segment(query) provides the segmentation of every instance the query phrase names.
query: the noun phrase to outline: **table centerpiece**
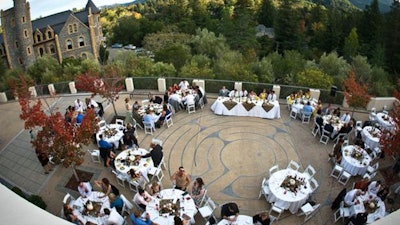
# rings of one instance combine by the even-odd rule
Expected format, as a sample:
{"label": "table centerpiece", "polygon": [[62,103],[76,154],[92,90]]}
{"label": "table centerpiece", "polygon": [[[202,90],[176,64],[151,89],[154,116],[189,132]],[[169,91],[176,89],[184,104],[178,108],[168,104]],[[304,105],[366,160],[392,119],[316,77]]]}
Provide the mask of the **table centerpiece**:
{"label": "table centerpiece", "polygon": [[89,200],[84,204],[84,210],[83,210],[82,214],[86,216],[98,217],[99,213],[100,215],[101,206],[102,208],[102,203],[100,202],[93,202]]}
{"label": "table centerpiece", "polygon": [[366,211],[368,214],[373,213],[379,208],[378,201],[378,199],[374,199],[370,200],[364,202],[364,207]]}
{"label": "table centerpiece", "polygon": [[173,199],[161,199],[159,203],[160,207],[159,208],[159,214],[162,215],[178,215],[179,213],[180,207],[180,203],[179,199],[178,199],[175,204]]}
{"label": "table centerpiece", "polygon": [[288,175],[283,181],[281,185],[281,187],[285,189],[286,190],[290,191],[294,193],[296,193],[299,191],[300,187],[304,185],[305,178],[298,177],[296,176]]}
{"label": "table centerpiece", "polygon": [[116,128],[106,128],[103,132],[104,135],[108,138],[109,138],[115,135],[116,133],[117,135],[117,131]]}

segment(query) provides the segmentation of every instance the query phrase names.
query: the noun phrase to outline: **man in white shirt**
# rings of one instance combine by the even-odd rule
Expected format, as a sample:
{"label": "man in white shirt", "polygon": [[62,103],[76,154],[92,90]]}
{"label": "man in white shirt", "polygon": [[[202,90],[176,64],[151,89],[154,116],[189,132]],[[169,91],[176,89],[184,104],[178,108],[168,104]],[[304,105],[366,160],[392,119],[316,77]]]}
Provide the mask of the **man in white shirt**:
{"label": "man in white shirt", "polygon": [[346,113],[342,115],[341,120],[345,122],[347,125],[350,121],[351,117],[349,113],[350,112],[346,112]]}
{"label": "man in white shirt", "polygon": [[184,90],[188,89],[189,85],[189,82],[185,79],[184,79],[179,83],[178,87],[179,85],[180,90]]}
{"label": "man in white shirt", "polygon": [[240,91],[239,94],[240,97],[247,97],[248,95],[248,94],[247,90],[244,89]]}
{"label": "man in white shirt", "polygon": [[276,97],[275,91],[272,90],[268,95],[267,98],[268,101],[276,101],[277,99],[277,95]]}
{"label": "man in white shirt", "polygon": [[377,195],[377,194],[379,191],[381,186],[381,182],[379,180],[377,181],[373,181],[369,184],[368,189],[368,193],[375,195]]}
{"label": "man in white shirt", "polygon": [[181,99],[179,95],[178,94],[174,92],[174,93],[169,96],[169,102],[170,100],[175,101],[181,103]]}
{"label": "man in white shirt", "polygon": [[83,113],[83,103],[80,99],[76,99],[74,103],[75,109],[75,111],[79,113]]}
{"label": "man in white shirt", "polygon": [[187,93],[182,99],[182,101],[186,106],[191,104],[195,104],[195,96],[191,94]]}
{"label": "man in white shirt", "polygon": [[239,97],[239,94],[237,90],[235,89],[231,91],[230,90],[229,97],[232,98]]}
{"label": "man in white shirt", "polygon": [[344,201],[347,206],[351,206],[355,204],[356,200],[356,198],[362,194],[362,191],[359,189],[354,189],[350,191],[345,195],[344,200]]}
{"label": "man in white shirt", "polygon": [[85,198],[91,195],[92,189],[92,187],[90,183],[88,182],[80,182],[78,186],[78,190],[80,194],[83,198]]}

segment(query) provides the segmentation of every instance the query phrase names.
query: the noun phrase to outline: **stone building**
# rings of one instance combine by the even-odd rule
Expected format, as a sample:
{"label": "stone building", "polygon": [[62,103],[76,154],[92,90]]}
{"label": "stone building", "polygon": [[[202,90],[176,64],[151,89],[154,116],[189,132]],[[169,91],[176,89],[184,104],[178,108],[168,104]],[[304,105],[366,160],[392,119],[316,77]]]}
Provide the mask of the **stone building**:
{"label": "stone building", "polygon": [[41,18],[31,21],[30,12],[30,4],[24,0],[14,0],[14,7],[1,12],[1,21],[3,32],[0,36],[0,56],[9,68],[21,68],[25,69],[34,63],[37,57],[43,56],[45,54],[50,55],[57,59],[61,64],[64,59],[72,57],[75,58],[87,58],[90,54],[97,60],[100,43],[101,45],[103,41],[102,29],[100,22],[100,11],[91,0],[88,0],[85,8],[78,12],[73,12],[69,10]]}

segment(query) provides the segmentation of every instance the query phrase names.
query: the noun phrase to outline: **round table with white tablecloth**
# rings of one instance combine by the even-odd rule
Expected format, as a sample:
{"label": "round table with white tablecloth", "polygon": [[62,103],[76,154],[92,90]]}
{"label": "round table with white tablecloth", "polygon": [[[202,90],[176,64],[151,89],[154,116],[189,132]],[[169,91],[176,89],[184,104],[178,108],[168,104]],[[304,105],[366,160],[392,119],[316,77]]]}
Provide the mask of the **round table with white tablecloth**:
{"label": "round table with white tablecloth", "polygon": [[243,215],[238,215],[235,221],[229,221],[225,219],[222,219],[219,223],[218,221],[218,225],[252,225],[253,223],[253,218],[251,216]]}
{"label": "round table with white tablecloth", "polygon": [[[308,181],[304,175],[300,172],[289,169],[283,169],[272,174],[269,180],[270,193],[268,196],[268,202],[274,202],[279,205],[285,209],[289,209],[290,212],[294,214],[298,212],[299,209],[307,200],[311,191],[311,188]],[[294,177],[298,180],[302,180],[303,184],[298,186],[298,190],[295,192],[288,190],[281,184],[289,177]]]}
{"label": "round table with white tablecloth", "polygon": [[107,142],[114,145],[115,148],[118,148],[120,140],[122,139],[124,135],[123,130],[124,130],[124,126],[123,125],[115,124],[107,124],[107,125],[100,128],[96,135],[97,144],[100,140],[100,137],[98,137],[102,134],[103,135],[103,139]]}
{"label": "round table with white tablecloth", "polygon": [[[197,211],[194,201],[187,192],[182,191],[177,189],[163,189],[157,197],[152,199],[146,207],[146,212],[149,213],[151,221],[152,221],[161,225],[173,225],[174,221],[173,219],[175,214],[179,215],[182,218],[191,219],[189,220],[194,221],[194,217]],[[170,204],[175,206],[179,205],[178,212],[169,213],[165,213],[162,209],[164,206]]]}
{"label": "round table with white tablecloth", "polygon": [[[104,209],[110,209],[110,204],[108,196],[103,197],[105,193],[93,191],[90,196],[86,198],[80,197],[74,201],[72,202],[72,206],[74,209],[74,213],[78,218],[81,221],[85,224],[89,221],[95,224],[102,225],[106,225],[107,221],[105,217],[101,216],[104,215]],[[89,200],[92,203],[93,209],[89,211],[85,206]]]}
{"label": "round table with white tablecloth", "polygon": [[392,117],[384,113],[377,113],[376,116],[376,121],[380,124],[381,128],[385,129],[390,130],[395,128],[395,122],[394,122]]}
{"label": "round table with white tablecloth", "polygon": [[337,133],[338,135],[339,130],[343,127],[345,122],[343,121],[338,117],[334,115],[325,115],[321,118],[323,118],[323,123],[324,125],[330,123],[333,127],[334,129],[331,135],[332,138],[336,136]]}
{"label": "round table with white tablecloth", "polygon": [[359,175],[363,175],[366,173],[368,166],[371,162],[371,158],[366,151],[359,146],[355,145],[349,145],[342,148],[342,155],[341,166],[348,172],[352,175],[354,176]]}
{"label": "round table with white tablecloth", "polygon": [[[384,217],[386,214],[386,210],[384,201],[381,200],[381,198],[371,195],[367,192],[363,195],[361,195],[357,197],[358,203],[350,207],[350,214],[353,216],[358,214],[359,213],[368,213],[367,220],[367,224],[373,223],[375,221],[379,219]],[[369,207],[371,202],[373,202],[373,208]]]}
{"label": "round table with white tablecloth", "polygon": [[151,158],[152,157],[145,158],[141,158],[139,162],[136,165],[134,162],[136,156],[141,156],[145,155],[149,153],[146,149],[141,148],[135,149],[136,148],[133,148],[122,151],[120,154],[119,153],[115,159],[115,166],[117,171],[122,174],[126,174],[128,178],[128,173],[130,169],[134,169],[137,173],[139,170],[141,174],[146,177],[146,181],[148,179],[147,176],[148,172],[153,166],[153,162]]}
{"label": "round table with white tablecloth", "polygon": [[381,147],[380,146],[380,142],[379,144],[381,133],[381,131],[377,128],[371,126],[367,126],[365,127],[364,127],[361,133],[362,139],[367,146],[369,146],[369,148],[373,150],[373,149]]}

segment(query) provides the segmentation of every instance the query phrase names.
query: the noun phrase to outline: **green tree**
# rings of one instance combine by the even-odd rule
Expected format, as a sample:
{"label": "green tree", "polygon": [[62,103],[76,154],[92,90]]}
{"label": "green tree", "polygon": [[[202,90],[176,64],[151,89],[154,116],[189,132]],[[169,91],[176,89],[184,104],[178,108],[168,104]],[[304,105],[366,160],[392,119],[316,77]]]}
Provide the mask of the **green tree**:
{"label": "green tree", "polygon": [[268,54],[267,58],[271,59],[273,67],[274,75],[274,83],[294,85],[296,80],[295,75],[304,70],[306,61],[300,53],[296,51],[292,50],[293,51],[285,51],[282,57],[277,53]]}
{"label": "green tree", "polygon": [[392,80],[394,81],[398,78],[397,76],[400,70],[400,13],[400,1],[394,1],[386,21],[385,22],[385,37],[386,51],[387,67],[393,75]]}
{"label": "green tree", "polygon": [[172,64],[169,64],[161,62],[158,62],[154,64],[151,69],[151,74],[155,75],[153,76],[168,77],[172,77],[176,76],[176,70]]}
{"label": "green tree", "polygon": [[327,54],[325,53],[320,57],[319,62],[319,67],[323,72],[327,74],[333,78],[333,84],[338,87],[339,90],[345,89],[342,86],[344,81],[347,77],[348,74],[351,67],[344,58],[339,56],[336,52],[334,52]]}
{"label": "green tree", "polygon": [[194,52],[194,54],[202,54],[206,55],[211,58],[215,58],[222,53],[230,48],[227,45],[225,37],[221,35],[220,36],[216,36],[214,32],[211,32],[206,29],[200,29],[200,28],[196,30],[196,35],[192,37],[191,42],[192,48]]}
{"label": "green tree", "polygon": [[109,51],[102,45],[100,45],[99,52],[99,62],[103,65],[107,64],[107,63],[109,56]]}
{"label": "green tree", "polygon": [[372,74],[372,70],[371,66],[368,62],[368,60],[366,57],[359,55],[358,55],[352,58],[352,65],[353,71],[355,74],[355,78],[357,81],[358,82],[362,84],[367,85],[371,83]]}
{"label": "green tree", "polygon": [[34,80],[37,84],[43,84],[57,82],[61,81],[61,67],[58,61],[53,57],[48,55],[45,55],[41,57],[38,57],[34,64],[30,66],[27,70],[27,72]]}
{"label": "green tree", "polygon": [[258,79],[259,82],[264,83],[273,83],[274,79],[273,67],[272,64],[271,59],[264,57],[262,60],[256,63],[252,66],[252,71],[257,75]]}
{"label": "green tree", "polygon": [[179,71],[182,66],[191,58],[190,49],[188,46],[181,44],[176,44],[169,46],[162,49],[156,52],[155,53],[155,57],[154,57],[156,62],[172,63],[177,70]]}
{"label": "green tree", "polygon": [[213,79],[214,77],[213,71],[211,68],[211,61],[207,56],[203,55],[194,55],[189,62],[184,65],[181,69],[180,73],[179,74],[180,77],[193,78]]}
{"label": "green tree", "polygon": [[353,28],[349,34],[345,39],[344,50],[343,48],[345,58],[350,60],[353,57],[357,55],[359,48],[360,47],[358,39],[357,28]]}
{"label": "green tree", "polygon": [[297,85],[307,87],[323,89],[328,89],[332,86],[333,82],[333,81],[332,77],[325,73],[321,70],[317,69],[307,69],[297,74]]}
{"label": "green tree", "polygon": [[393,90],[394,92],[395,86],[390,81],[390,75],[383,69],[379,67],[373,67],[371,73],[373,74],[369,85],[369,89],[368,90],[371,95],[381,97],[392,96]]}
{"label": "green tree", "polygon": [[235,51],[226,51],[215,61],[213,70],[214,70],[216,80],[217,79],[231,80],[250,81],[252,82],[257,81],[257,76],[251,72],[250,68],[249,68],[248,64],[244,63],[243,56],[239,52]]}
{"label": "green tree", "polygon": [[186,45],[190,43],[191,37],[189,34],[182,33],[176,32],[177,27],[171,26],[170,27],[168,27],[172,30],[164,30],[160,32],[150,34],[145,37],[143,43],[145,49],[155,52],[155,53],[163,49],[168,48],[169,48],[174,45]]}
{"label": "green tree", "polygon": [[258,23],[265,25],[267,27],[273,27],[276,11],[276,9],[274,5],[272,0],[262,0],[261,5],[261,7],[258,13]]}

